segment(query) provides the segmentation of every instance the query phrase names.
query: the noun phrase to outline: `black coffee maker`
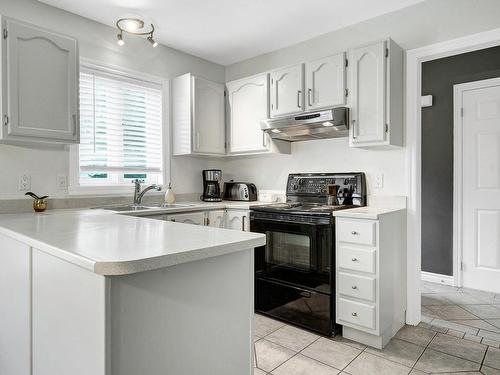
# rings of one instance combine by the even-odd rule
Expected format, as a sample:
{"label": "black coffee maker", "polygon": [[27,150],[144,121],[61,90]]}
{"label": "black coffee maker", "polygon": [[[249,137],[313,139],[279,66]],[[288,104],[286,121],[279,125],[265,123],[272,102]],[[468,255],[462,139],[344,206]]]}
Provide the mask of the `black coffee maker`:
{"label": "black coffee maker", "polygon": [[222,174],[221,170],[212,169],[210,170],[202,170],[203,182],[203,194],[200,198],[204,201],[213,202],[221,202],[221,189],[220,185]]}

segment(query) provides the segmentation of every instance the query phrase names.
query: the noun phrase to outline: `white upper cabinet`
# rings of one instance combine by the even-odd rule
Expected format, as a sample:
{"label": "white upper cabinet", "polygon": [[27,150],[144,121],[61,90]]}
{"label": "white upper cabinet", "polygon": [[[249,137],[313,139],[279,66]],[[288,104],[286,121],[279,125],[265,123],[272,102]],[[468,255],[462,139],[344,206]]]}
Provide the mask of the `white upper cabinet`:
{"label": "white upper cabinet", "polygon": [[350,98],[351,114],[350,143],[351,147],[368,147],[394,145],[401,146],[403,142],[403,105],[402,101],[403,95],[403,77],[402,66],[403,54],[402,49],[391,40],[386,40],[351,50],[349,59],[350,81]]}
{"label": "white upper cabinet", "polygon": [[298,113],[304,111],[304,63],[292,66],[275,70],[270,73],[271,83],[271,117],[278,117]]}
{"label": "white upper cabinet", "polygon": [[78,45],[76,40],[44,29],[8,18],[2,17],[2,123],[1,140],[7,143],[12,142],[79,143],[78,107]]}
{"label": "white upper cabinet", "polygon": [[288,143],[272,141],[269,136],[261,130],[261,121],[269,117],[269,74],[266,73],[226,83],[227,93],[227,109],[226,113],[229,154],[235,155],[240,154],[279,152],[289,153],[290,147]]}
{"label": "white upper cabinet", "polygon": [[306,88],[305,103],[305,111],[314,110],[341,105],[345,105],[346,93],[345,89],[346,65],[345,53],[344,52],[305,63]]}
{"label": "white upper cabinet", "polygon": [[173,80],[173,97],[172,101],[173,123],[173,155],[180,155],[197,154],[204,155],[225,155],[225,133],[224,100],[224,85],[206,80],[188,73]]}

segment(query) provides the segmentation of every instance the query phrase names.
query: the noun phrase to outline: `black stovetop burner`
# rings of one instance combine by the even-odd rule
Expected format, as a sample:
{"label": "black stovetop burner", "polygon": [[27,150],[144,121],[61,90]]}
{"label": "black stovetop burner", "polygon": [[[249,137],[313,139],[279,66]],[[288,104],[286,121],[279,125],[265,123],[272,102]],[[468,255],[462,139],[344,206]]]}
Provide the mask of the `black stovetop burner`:
{"label": "black stovetop burner", "polygon": [[336,205],[330,205],[315,203],[306,203],[291,202],[287,203],[279,203],[262,206],[253,207],[252,210],[257,211],[265,212],[282,213],[292,214],[309,215],[321,215],[330,216],[332,213],[334,211],[356,207],[357,206],[351,205],[338,204]]}

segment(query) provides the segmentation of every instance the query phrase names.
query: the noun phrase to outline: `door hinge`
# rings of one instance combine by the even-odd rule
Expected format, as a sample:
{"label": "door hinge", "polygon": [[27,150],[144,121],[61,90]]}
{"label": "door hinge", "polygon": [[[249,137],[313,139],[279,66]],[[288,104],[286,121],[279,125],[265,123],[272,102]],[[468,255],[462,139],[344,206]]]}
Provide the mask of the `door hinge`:
{"label": "door hinge", "polygon": [[349,93],[348,89],[345,89],[345,95],[347,98]]}
{"label": "door hinge", "polygon": [[3,30],[3,38],[6,39],[7,39],[8,35],[8,31],[5,27]]}
{"label": "door hinge", "polygon": [[345,67],[347,68],[349,64],[349,60],[347,59],[345,59]]}
{"label": "door hinge", "polygon": [[6,115],[4,115],[4,119],[3,123],[6,127],[8,125],[9,121],[9,117]]}
{"label": "door hinge", "polygon": [[389,50],[387,47],[385,50],[385,57],[387,58],[389,55]]}
{"label": "door hinge", "polygon": [[463,117],[464,117],[464,108],[462,108],[464,107],[460,108],[460,116]]}
{"label": "door hinge", "polygon": [[387,124],[385,124],[385,132],[388,133],[389,131],[389,125]]}

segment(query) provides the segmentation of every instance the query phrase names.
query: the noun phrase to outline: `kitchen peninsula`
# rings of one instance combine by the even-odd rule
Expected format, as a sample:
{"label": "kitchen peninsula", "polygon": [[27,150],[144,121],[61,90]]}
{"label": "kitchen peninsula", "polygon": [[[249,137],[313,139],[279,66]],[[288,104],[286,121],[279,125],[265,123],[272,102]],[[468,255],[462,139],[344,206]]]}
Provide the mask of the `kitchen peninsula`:
{"label": "kitchen peninsula", "polygon": [[264,235],[253,233],[121,215],[101,210],[82,210],[78,211],[54,211],[36,215],[30,214],[0,215],[0,331],[1,360],[12,373],[92,375],[182,374],[252,374],[253,271],[253,249],[265,243]]}

